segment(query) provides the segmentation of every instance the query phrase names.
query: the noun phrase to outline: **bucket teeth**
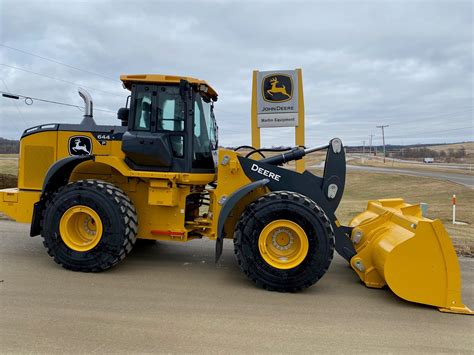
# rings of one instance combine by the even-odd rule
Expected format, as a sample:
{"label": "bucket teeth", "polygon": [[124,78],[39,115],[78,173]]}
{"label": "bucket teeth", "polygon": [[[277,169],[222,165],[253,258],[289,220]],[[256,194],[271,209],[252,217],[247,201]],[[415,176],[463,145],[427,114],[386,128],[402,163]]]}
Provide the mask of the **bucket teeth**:
{"label": "bucket teeth", "polygon": [[471,310],[471,309],[466,306],[462,307],[457,307],[443,308],[439,308],[438,307],[439,311],[447,313],[463,314],[470,315],[474,315],[474,311]]}
{"label": "bucket teeth", "polygon": [[461,278],[458,260],[449,236],[440,220],[431,220],[423,217],[421,205],[412,205],[405,203],[403,199],[389,199],[370,201],[366,210],[354,218],[349,225],[353,228],[351,238],[357,253],[351,260],[351,266],[365,284],[369,287],[380,288],[386,285],[398,296],[409,301],[438,307],[440,311],[445,312],[464,314],[474,314],[471,310],[462,303],[461,296]]}

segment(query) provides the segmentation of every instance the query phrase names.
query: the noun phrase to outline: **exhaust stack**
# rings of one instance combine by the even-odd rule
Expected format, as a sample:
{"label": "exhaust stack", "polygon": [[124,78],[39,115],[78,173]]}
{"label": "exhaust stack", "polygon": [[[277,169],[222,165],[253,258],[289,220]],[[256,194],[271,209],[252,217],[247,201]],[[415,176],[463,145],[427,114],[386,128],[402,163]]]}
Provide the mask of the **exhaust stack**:
{"label": "exhaust stack", "polygon": [[84,111],[83,120],[81,121],[81,125],[96,125],[96,124],[93,118],[93,102],[91,96],[85,89],[79,87],[78,92],[79,94],[84,101],[85,106],[84,107]]}

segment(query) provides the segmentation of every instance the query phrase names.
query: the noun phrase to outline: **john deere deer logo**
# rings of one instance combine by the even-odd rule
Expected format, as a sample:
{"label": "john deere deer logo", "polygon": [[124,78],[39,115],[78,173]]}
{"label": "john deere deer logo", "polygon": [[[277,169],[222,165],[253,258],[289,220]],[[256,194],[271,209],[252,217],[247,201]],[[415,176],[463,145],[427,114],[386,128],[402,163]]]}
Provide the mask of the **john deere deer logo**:
{"label": "john deere deer logo", "polygon": [[265,101],[272,102],[282,102],[287,101],[291,99],[293,94],[293,85],[291,77],[287,75],[283,74],[274,74],[264,78],[262,85],[262,94]]}
{"label": "john deere deer logo", "polygon": [[70,155],[90,155],[92,152],[92,143],[90,138],[86,136],[74,136],[69,138],[69,142],[68,146]]}

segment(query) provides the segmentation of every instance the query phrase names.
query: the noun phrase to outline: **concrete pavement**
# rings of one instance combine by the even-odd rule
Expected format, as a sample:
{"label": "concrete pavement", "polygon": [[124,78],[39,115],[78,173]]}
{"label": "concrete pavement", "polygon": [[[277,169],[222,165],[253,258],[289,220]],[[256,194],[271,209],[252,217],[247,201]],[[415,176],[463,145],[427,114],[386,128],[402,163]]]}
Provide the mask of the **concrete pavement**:
{"label": "concrete pavement", "polygon": [[[164,243],[137,247],[122,263],[110,271],[98,274],[77,273],[61,269],[46,253],[40,237],[28,237],[29,226],[0,220],[0,352],[17,352],[78,353],[159,352],[238,353],[261,352],[283,353],[350,352],[378,353],[385,352],[458,352],[471,353],[474,348],[474,317],[441,313],[434,308],[409,303],[399,299],[388,290],[375,290],[364,287],[342,258],[336,256],[327,274],[315,285],[305,292],[294,294],[268,292],[254,287],[239,270],[233,256],[231,243],[225,242],[223,258],[218,266],[214,265],[214,241],[198,240],[186,244]],[[474,259],[460,259],[463,276],[463,299],[468,306],[474,308]]]}

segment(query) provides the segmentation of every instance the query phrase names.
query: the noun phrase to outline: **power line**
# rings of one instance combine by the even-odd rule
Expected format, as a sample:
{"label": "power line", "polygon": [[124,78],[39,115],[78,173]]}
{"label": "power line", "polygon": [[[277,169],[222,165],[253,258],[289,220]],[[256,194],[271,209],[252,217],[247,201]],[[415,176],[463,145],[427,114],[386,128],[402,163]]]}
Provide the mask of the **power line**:
{"label": "power line", "polygon": [[[353,115],[354,108],[347,108],[338,110],[318,111],[312,111],[308,108],[306,115],[309,116],[333,116],[343,114],[349,115]],[[418,119],[419,117],[424,118],[447,115],[452,113],[436,113],[434,116],[428,112],[418,113],[413,117]],[[384,114],[383,119],[386,120],[398,119],[402,114],[399,114],[395,116],[392,112],[391,116]],[[473,110],[473,105],[472,103],[462,107],[457,107],[457,112],[460,110],[464,110],[469,111]],[[381,119],[381,117],[376,114],[376,115],[371,114],[370,116],[375,120]],[[407,114],[403,114],[404,117],[408,116]]]}
{"label": "power line", "polygon": [[25,54],[42,59],[47,61],[67,67],[76,70],[101,77],[115,82],[119,81],[115,78],[113,78],[97,73],[83,69],[64,63],[56,60],[44,57],[40,55],[36,54],[20,49],[16,48],[0,43],[0,46]]}
{"label": "power line", "polygon": [[[424,127],[416,127],[416,132],[415,129],[410,129],[411,132],[415,131],[415,133],[409,133],[405,135],[391,136],[386,137],[388,138],[395,138],[409,136],[413,136],[422,135],[426,133],[430,133],[429,131],[427,132],[424,129]],[[353,138],[358,140],[363,139],[367,136],[362,134],[360,135],[354,136]],[[433,132],[440,132],[450,131],[450,129],[446,130],[442,130],[438,130]],[[473,126],[461,128],[462,129],[473,128]],[[436,128],[437,125],[433,125],[429,128]],[[361,128],[357,130],[364,130],[364,128]],[[451,118],[452,122],[453,118]],[[458,130],[457,128],[454,130]]]}
{"label": "power line", "polygon": [[5,64],[0,64],[2,66],[3,66],[18,70],[33,74],[47,78],[72,85],[77,86],[81,86],[88,89],[97,91],[101,92],[120,97],[124,97],[121,95],[107,91],[91,87],[85,86],[81,84],[58,78],[39,73],[25,69]]}
{"label": "power line", "polygon": [[398,125],[403,124],[408,125],[414,122],[418,122],[427,120],[440,117],[444,117],[453,115],[457,115],[468,112],[472,112],[473,110],[472,108],[464,110],[452,112],[450,113],[445,113],[427,116],[420,118],[414,119],[408,122],[400,122],[390,123],[390,125]]}
{"label": "power line", "polygon": [[[409,125],[413,122],[418,122],[440,117],[452,116],[454,115],[458,116],[464,113],[471,112],[474,108],[467,106],[459,110],[449,112],[432,114],[430,115],[419,115],[415,116],[411,115],[401,114],[398,116],[403,118],[403,121],[397,120],[399,121],[392,123],[388,123],[391,125],[401,125],[399,124]],[[337,111],[314,113],[307,113],[306,116],[328,116],[332,117],[336,116],[340,112],[347,112],[347,110],[340,110],[342,111]],[[345,125],[345,121],[335,122],[332,119],[329,123],[333,125]],[[366,125],[371,125],[376,122],[372,122],[368,121],[363,123],[359,122],[359,124]],[[385,121],[390,120],[395,118],[384,118]],[[328,122],[322,122],[322,125],[327,124]],[[374,121],[379,118],[373,118]],[[453,118],[449,117],[451,119]]]}
{"label": "power line", "polygon": [[[33,101],[34,100],[42,102],[54,104],[82,109],[82,106],[62,102],[33,97],[22,95],[9,93],[9,92],[0,91],[3,97],[9,98],[12,99],[17,99],[21,98],[25,99],[25,103],[28,105],[32,105]],[[117,114],[114,111],[105,109],[95,108],[94,109],[94,110],[103,112]],[[31,100],[31,103],[27,103],[30,102],[27,100]]]}
{"label": "power line", "polygon": [[424,132],[413,134],[402,135],[396,136],[389,136],[386,138],[400,138],[418,136],[423,136],[424,134],[443,133],[451,132],[456,131],[469,129],[473,130],[474,128],[474,126],[467,126],[465,127],[461,127],[452,129],[433,131]]}
{"label": "power line", "polygon": [[[16,108],[22,120],[24,120],[24,117],[17,103],[15,101],[14,103]],[[5,87],[8,91],[10,91],[6,83],[2,78],[1,80],[3,83]]]}

